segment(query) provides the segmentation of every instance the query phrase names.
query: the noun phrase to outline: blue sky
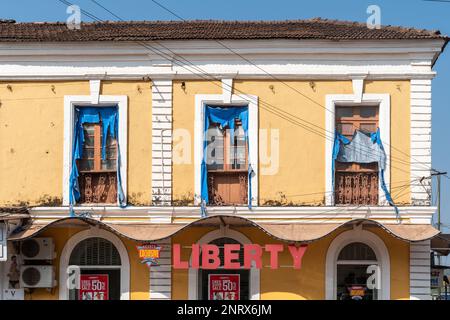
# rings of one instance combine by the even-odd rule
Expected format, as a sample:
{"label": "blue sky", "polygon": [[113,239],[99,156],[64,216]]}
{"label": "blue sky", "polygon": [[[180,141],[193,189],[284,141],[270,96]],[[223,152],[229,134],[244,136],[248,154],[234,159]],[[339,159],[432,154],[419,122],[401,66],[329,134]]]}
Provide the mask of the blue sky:
{"label": "blue sky", "polygon": [[[375,4],[381,7],[381,22],[385,25],[394,25],[409,26],[417,28],[438,29],[445,34],[450,34],[450,2],[432,2],[420,0],[380,0],[376,1],[356,0],[279,0],[275,1],[263,0],[229,0],[225,1],[201,0],[178,1],[174,0],[157,0],[185,19],[263,20],[300,19],[318,17],[365,22],[368,16],[366,10],[369,5]],[[450,171],[450,153],[449,149],[450,133],[447,129],[450,116],[450,51],[450,45],[435,65],[435,70],[438,74],[433,83],[433,144],[433,167],[440,170]],[[0,18],[13,18],[18,21],[63,21],[67,20],[66,7],[56,0],[17,0],[13,1],[1,1],[0,6]],[[174,16],[159,7],[149,0],[129,0],[125,1],[109,0],[96,0],[100,3],[126,20],[177,20]],[[450,178],[442,177],[442,222],[449,227],[444,227],[443,231],[450,232]],[[111,15],[88,0],[68,0],[103,20],[116,20]],[[83,16],[82,21],[92,21],[87,17]]]}

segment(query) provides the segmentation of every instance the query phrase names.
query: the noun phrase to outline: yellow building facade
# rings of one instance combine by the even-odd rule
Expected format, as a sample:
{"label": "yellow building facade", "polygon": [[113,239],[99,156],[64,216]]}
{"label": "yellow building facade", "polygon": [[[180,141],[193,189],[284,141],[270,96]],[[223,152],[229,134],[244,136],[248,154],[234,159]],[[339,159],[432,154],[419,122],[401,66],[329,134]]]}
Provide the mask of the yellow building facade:
{"label": "yellow building facade", "polygon": [[[108,42],[99,50],[94,39],[83,43],[68,39],[65,44],[49,39],[43,46],[51,61],[35,52],[28,52],[30,63],[26,64],[18,53],[23,46],[36,46],[36,42],[12,43],[11,59],[1,60],[0,81],[0,206],[6,214],[0,225],[5,236],[4,258],[0,260],[0,299],[35,299],[237,299],[395,299],[430,299],[430,241],[438,232],[430,224],[435,208],[430,205],[431,149],[431,91],[432,67],[448,39],[431,33],[422,40],[400,33],[397,40],[374,36],[369,29],[365,40],[284,39],[275,34],[259,40],[229,39],[225,47],[205,39],[177,40],[169,37],[162,43],[172,52],[172,60],[129,41]],[[243,245],[257,245],[263,249],[260,267],[254,262],[250,268],[224,269],[224,247],[239,243],[238,262],[244,265]],[[193,266],[193,246],[211,243],[219,248],[221,265],[211,271]],[[299,269],[294,268],[289,247],[307,246]],[[271,267],[271,254],[263,248],[273,244],[282,245],[276,270]],[[213,279],[225,279],[238,287],[232,290],[214,291]],[[141,252],[146,245],[160,255],[153,261],[142,261]],[[101,290],[79,287],[95,278],[103,286]],[[188,269],[177,268],[175,259],[189,262]],[[218,135],[207,137],[207,123]],[[72,58],[63,57],[68,47],[74,50]],[[38,272],[42,280],[34,281],[33,272]],[[357,131],[365,135],[357,145]],[[24,206],[27,213],[14,213]],[[181,248],[179,255],[174,250],[175,245]]]}

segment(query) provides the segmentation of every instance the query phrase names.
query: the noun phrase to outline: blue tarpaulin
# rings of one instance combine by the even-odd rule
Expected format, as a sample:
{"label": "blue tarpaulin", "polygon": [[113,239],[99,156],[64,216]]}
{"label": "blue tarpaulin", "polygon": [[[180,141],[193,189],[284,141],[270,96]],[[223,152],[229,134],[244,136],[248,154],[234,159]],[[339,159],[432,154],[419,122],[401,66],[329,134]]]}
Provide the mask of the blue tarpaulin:
{"label": "blue tarpaulin", "polygon": [[[202,211],[202,215],[205,215],[205,205],[209,203],[207,169],[207,132],[212,123],[218,124],[220,129],[229,129],[232,140],[233,140],[235,128],[235,119],[239,119],[241,121],[247,147],[249,147],[248,130],[248,107],[220,107],[207,105],[205,106],[204,129],[204,134],[203,157],[201,167],[201,189]],[[248,181],[249,189],[248,198],[248,205],[251,209],[251,176],[253,173],[249,160],[248,175]]]}
{"label": "blue tarpaulin", "polygon": [[[69,195],[69,202],[72,207],[80,197],[80,193],[78,180],[79,174],[76,161],[82,158],[83,154],[83,149],[85,138],[83,125],[87,123],[102,123],[102,133],[103,135],[101,144],[102,152],[102,159],[106,159],[106,144],[108,136],[114,139],[118,138],[118,116],[117,107],[76,107],[75,112],[75,120],[71,171],[69,185],[70,194]],[[124,197],[121,183],[120,168],[120,151],[118,141],[117,142],[117,176],[118,186],[117,186],[119,202],[121,206],[124,206]]]}
{"label": "blue tarpaulin", "polygon": [[334,190],[335,161],[347,163],[349,162],[360,163],[373,163],[377,161],[380,173],[381,187],[385,194],[386,200],[393,206],[397,209],[393,201],[385,182],[384,175],[386,164],[386,155],[380,136],[379,127],[376,132],[366,134],[356,129],[351,141],[337,131],[335,134],[335,138],[332,157],[333,157],[332,165],[333,179],[333,188]]}

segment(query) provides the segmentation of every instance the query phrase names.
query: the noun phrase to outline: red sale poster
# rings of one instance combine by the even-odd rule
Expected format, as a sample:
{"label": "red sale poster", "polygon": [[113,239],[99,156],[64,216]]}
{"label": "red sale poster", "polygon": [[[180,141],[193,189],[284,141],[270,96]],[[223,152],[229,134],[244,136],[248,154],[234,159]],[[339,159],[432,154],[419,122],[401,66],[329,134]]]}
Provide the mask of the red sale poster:
{"label": "red sale poster", "polygon": [[101,274],[97,275],[81,274],[80,279],[79,300],[109,300],[108,294],[109,290],[108,284],[109,278],[108,280],[108,275]]}
{"label": "red sale poster", "polygon": [[208,274],[208,292],[209,300],[239,300],[240,296],[240,274]]}

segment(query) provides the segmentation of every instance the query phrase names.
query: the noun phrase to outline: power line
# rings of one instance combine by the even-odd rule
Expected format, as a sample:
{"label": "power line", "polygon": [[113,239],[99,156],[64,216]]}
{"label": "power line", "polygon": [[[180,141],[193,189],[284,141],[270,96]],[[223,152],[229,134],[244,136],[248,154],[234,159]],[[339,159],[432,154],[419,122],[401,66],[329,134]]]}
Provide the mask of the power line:
{"label": "power line", "polygon": [[[330,132],[333,136],[329,137],[322,132],[310,127],[307,125],[298,121],[305,122],[310,125],[327,132],[329,131],[321,127],[290,113],[280,109],[277,107],[260,99],[259,102],[267,107],[260,106],[265,110],[274,114],[304,129],[331,141],[334,141],[334,134]],[[198,76],[205,80],[204,75],[213,79],[213,80],[206,78],[206,80],[211,81],[215,86],[222,87],[213,81],[221,81],[221,80],[209,74],[188,60],[174,52],[169,48],[156,41],[153,41],[176,56],[180,57],[182,59],[188,64],[193,66],[191,68],[199,72]],[[195,74],[193,71],[186,66],[180,63],[180,60],[168,55],[168,54],[157,48],[149,46],[143,42],[133,41],[135,42],[165,59],[171,60],[177,65]],[[84,10],[91,18],[99,22],[103,22],[103,20]],[[411,173],[400,168],[390,165],[390,167],[409,174]],[[66,5],[72,5],[71,3],[65,0],[57,0]],[[397,162],[405,164],[412,164],[399,158]],[[114,16],[123,21],[120,17],[114,14]],[[393,162],[395,157],[390,156]],[[232,90],[231,86],[227,85],[231,90]],[[234,90],[246,94],[239,90]],[[293,120],[292,118],[295,118],[299,120]],[[413,176],[420,177],[415,175]]]}
{"label": "power line", "polygon": [[[284,114],[279,114],[282,112],[307,124],[300,123],[296,122],[295,124],[313,133],[315,133],[322,137],[327,138],[322,131],[318,131],[308,126],[309,125],[317,128],[326,132],[328,132],[332,135],[330,141],[334,141],[334,132],[324,129],[324,128],[283,110],[260,99],[259,101],[268,106],[265,110],[279,116],[285,120],[293,123],[292,119],[286,118]],[[202,74],[212,77],[215,81],[222,81],[209,74],[202,69],[183,57],[174,52],[169,48],[163,45],[157,41],[153,41],[160,46],[164,48],[176,56],[179,57],[196,70]],[[98,2],[98,1],[92,0],[91,1],[121,21],[126,21]],[[138,44],[142,45],[153,52],[155,52],[154,49],[158,50],[162,54],[167,55],[164,52],[154,47],[148,47],[145,43],[137,42]],[[405,165],[409,165],[412,163],[399,158],[395,161]],[[317,104],[318,103],[297,90],[298,93],[306,97],[310,100]],[[397,168],[391,165],[391,167],[395,168],[406,173],[411,173],[401,169]],[[184,66],[180,64],[176,64],[191,72],[193,70],[189,70]],[[89,15],[93,17],[99,21],[103,21],[95,16],[91,14]],[[397,158],[390,155],[390,159],[393,161]],[[363,146],[367,151],[371,151],[368,147]],[[234,90],[245,94],[241,90],[234,89]],[[169,59],[173,59],[179,61],[175,58],[170,56]],[[227,85],[232,91],[233,89],[231,86]],[[167,57],[163,56],[163,58],[168,59]],[[267,109],[272,107],[272,110]],[[233,51],[233,50],[225,46],[227,48]],[[254,64],[248,60],[248,62]],[[280,113],[276,113],[280,110]],[[428,169],[428,166],[425,168]],[[422,164],[424,167],[426,166]],[[68,3],[67,1],[64,2]]]}
{"label": "power line", "polygon": [[[245,61],[251,64],[257,68],[277,81],[283,84],[292,90],[296,92],[322,108],[326,111],[331,113],[335,115],[334,111],[330,110],[321,104],[290,85],[281,79],[270,73],[258,65],[254,63],[231,48],[227,46],[222,42],[214,38],[214,41],[222,46]],[[177,14],[172,10],[171,10],[155,0],[150,0],[154,3],[160,7],[173,15],[179,19],[186,22],[184,18]],[[389,146],[393,149],[404,154],[405,155],[415,160],[416,162],[421,163],[415,159],[410,155],[392,146]],[[91,0],[92,2],[97,3],[97,1]],[[424,167],[428,170],[428,165]],[[386,143],[387,147],[390,145]],[[106,11],[110,12],[109,10]]]}

